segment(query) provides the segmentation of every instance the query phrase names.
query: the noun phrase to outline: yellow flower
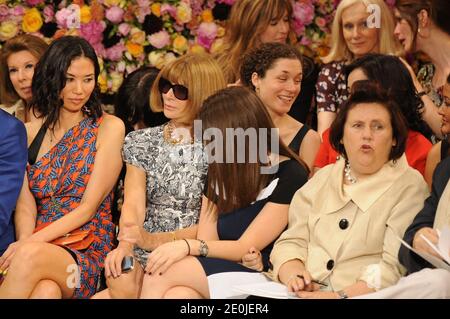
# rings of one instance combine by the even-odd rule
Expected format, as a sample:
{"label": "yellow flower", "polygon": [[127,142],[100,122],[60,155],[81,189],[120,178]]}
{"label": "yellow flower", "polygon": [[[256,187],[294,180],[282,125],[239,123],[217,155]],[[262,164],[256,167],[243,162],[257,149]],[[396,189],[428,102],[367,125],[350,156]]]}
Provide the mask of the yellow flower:
{"label": "yellow flower", "polygon": [[112,71],[110,74],[111,80],[111,91],[113,92],[117,92],[123,81],[123,74],[116,71]]}
{"label": "yellow flower", "polygon": [[101,93],[106,93],[108,88],[107,83],[107,73],[104,69],[99,75],[98,79],[98,83]]}
{"label": "yellow flower", "polygon": [[36,32],[42,27],[43,23],[41,15],[39,11],[35,8],[26,11],[25,15],[24,15],[22,23],[22,27],[23,31],[31,33]]}
{"label": "yellow flower", "polygon": [[179,24],[181,24],[188,23],[192,18],[192,11],[191,7],[187,4],[183,2],[177,7],[176,15],[176,19]]}
{"label": "yellow flower", "polygon": [[0,41],[5,41],[13,37],[18,34],[19,29],[18,25],[14,22],[10,20],[9,20],[2,22],[0,25]]}
{"label": "yellow flower", "polygon": [[102,58],[101,57],[97,57],[99,65],[100,70],[101,72],[104,68],[104,62]]}
{"label": "yellow flower", "polygon": [[225,32],[225,28],[221,26],[219,26],[217,32],[217,37],[219,38],[224,36]]}
{"label": "yellow flower", "polygon": [[206,22],[213,22],[214,18],[213,17],[212,11],[209,9],[205,10],[204,10],[201,15],[203,21]]}
{"label": "yellow flower", "polygon": [[80,19],[81,23],[86,24],[90,22],[92,18],[91,11],[90,7],[86,5],[83,5],[80,10]]}
{"label": "yellow flower", "polygon": [[205,48],[198,44],[194,44],[190,49],[190,52],[193,53],[204,53],[206,52]]}
{"label": "yellow flower", "polygon": [[105,6],[109,7],[113,6],[117,6],[119,5],[121,1],[119,0],[104,0],[104,2],[103,2]]}
{"label": "yellow flower", "polygon": [[145,32],[135,27],[133,27],[130,32],[130,41],[136,44],[143,45],[145,41],[146,37]]}
{"label": "yellow flower", "polygon": [[160,69],[163,67],[164,61],[163,52],[153,51],[148,54],[148,60],[152,66],[156,67],[156,68]]}
{"label": "yellow flower", "polygon": [[130,41],[127,41],[126,43],[126,47],[128,51],[132,56],[136,58],[140,56],[144,51],[143,46],[140,44],[134,43]]}
{"label": "yellow flower", "polygon": [[177,53],[182,54],[188,49],[188,43],[187,39],[183,36],[181,35],[177,35],[175,39],[173,40],[173,44],[172,44],[174,49]]}
{"label": "yellow flower", "polygon": [[223,38],[219,38],[221,39],[216,39],[212,44],[210,49],[210,53],[215,54],[213,53],[217,53],[221,51],[222,51],[223,42]]}
{"label": "yellow flower", "polygon": [[151,6],[151,11],[155,16],[160,17],[161,15],[161,4],[159,3],[153,3]]}

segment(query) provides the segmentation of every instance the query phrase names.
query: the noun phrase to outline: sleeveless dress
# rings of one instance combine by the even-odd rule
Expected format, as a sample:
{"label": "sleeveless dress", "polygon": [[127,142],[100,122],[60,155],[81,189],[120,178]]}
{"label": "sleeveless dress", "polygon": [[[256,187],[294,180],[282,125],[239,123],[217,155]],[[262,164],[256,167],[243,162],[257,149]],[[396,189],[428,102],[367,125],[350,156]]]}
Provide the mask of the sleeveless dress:
{"label": "sleeveless dress", "polygon": [[[86,118],[68,131],[58,143],[32,165],[28,165],[27,172],[30,189],[36,201],[37,207],[37,219],[36,226],[46,223],[55,221],[68,214],[79,206],[93,169],[96,152],[96,145],[98,128],[103,118],[97,120]],[[80,281],[74,292],[73,298],[88,298],[96,292],[98,280],[104,265],[104,260],[107,254],[112,248],[113,233],[114,227],[111,216],[112,191],[102,202],[93,218],[79,229],[86,230],[90,229],[95,238],[92,244],[84,251],[73,250],[63,246],[77,262],[80,276]]]}

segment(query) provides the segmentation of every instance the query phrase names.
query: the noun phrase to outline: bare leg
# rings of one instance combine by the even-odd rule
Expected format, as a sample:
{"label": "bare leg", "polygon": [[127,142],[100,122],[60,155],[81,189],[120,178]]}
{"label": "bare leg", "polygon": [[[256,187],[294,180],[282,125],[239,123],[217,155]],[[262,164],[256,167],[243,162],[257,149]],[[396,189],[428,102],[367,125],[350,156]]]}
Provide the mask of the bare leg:
{"label": "bare leg", "polygon": [[62,297],[62,293],[60,288],[57,283],[51,280],[41,280],[36,286],[32,293],[31,294],[30,299],[61,299]]}
{"label": "bare leg", "polygon": [[195,290],[191,288],[187,287],[177,286],[178,287],[171,288],[168,290],[164,296],[164,299],[204,299],[202,295],[201,295]]}
{"label": "bare leg", "polygon": [[93,299],[112,299],[110,293],[109,288],[107,288],[103,290],[99,292],[98,292],[90,298]]}
{"label": "bare leg", "polygon": [[110,298],[115,299],[136,299],[139,297],[143,279],[144,275],[143,269],[139,263],[136,263],[136,265],[132,271],[128,273],[124,273],[120,276],[116,278],[112,277],[108,277],[107,280],[108,291]]}
{"label": "bare leg", "polygon": [[[64,249],[58,246],[47,243],[34,242],[25,244],[20,247],[15,254],[9,268],[8,274],[0,288],[0,299],[9,298],[29,298],[38,285],[43,280],[50,280],[54,282],[59,286],[63,298],[69,298],[73,295],[74,289],[70,284],[70,280],[74,275],[69,271],[76,263],[72,256]],[[34,297],[37,297],[35,293]]]}
{"label": "bare leg", "polygon": [[[157,274],[151,275],[146,274],[145,273],[140,297],[144,299],[149,298],[161,299],[168,293],[171,288],[181,286],[185,290],[177,290],[177,298],[185,298],[180,294],[183,291],[189,294],[194,291],[203,298],[209,298],[208,281],[205,273],[201,265],[196,258],[189,256],[175,263],[162,275]],[[185,269],[189,269],[189,273],[187,274]]]}

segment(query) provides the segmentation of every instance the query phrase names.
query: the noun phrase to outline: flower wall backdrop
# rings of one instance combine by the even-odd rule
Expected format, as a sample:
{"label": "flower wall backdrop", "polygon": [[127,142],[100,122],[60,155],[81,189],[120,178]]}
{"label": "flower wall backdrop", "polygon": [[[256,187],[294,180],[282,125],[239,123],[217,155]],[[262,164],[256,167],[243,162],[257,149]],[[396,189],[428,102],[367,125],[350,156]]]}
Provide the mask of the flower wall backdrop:
{"label": "flower wall backdrop", "polygon": [[[0,0],[0,44],[18,34],[26,32],[45,38],[48,42],[64,35],[78,35],[87,39],[93,46],[98,54],[102,70],[99,81],[102,93],[112,94],[117,91],[125,75],[143,64],[148,64],[160,68],[168,61],[189,51],[196,52],[200,51],[215,52],[223,39],[225,22],[231,7],[236,0],[162,0],[158,1],[148,0],[75,0],[71,1],[25,0]],[[335,8],[340,0],[293,0],[294,10],[293,25],[299,41],[298,45],[304,53],[316,58],[325,55],[328,50],[330,27]]]}

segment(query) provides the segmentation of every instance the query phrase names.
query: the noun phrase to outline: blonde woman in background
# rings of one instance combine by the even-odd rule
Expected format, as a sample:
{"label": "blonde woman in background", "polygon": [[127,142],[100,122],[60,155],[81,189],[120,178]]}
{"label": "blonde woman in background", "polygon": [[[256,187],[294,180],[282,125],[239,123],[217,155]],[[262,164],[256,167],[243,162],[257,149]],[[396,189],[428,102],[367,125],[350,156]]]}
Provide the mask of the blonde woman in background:
{"label": "blonde woman in background", "polygon": [[[391,11],[383,0],[342,0],[337,7],[332,27],[332,44],[330,53],[322,59],[324,63],[316,85],[317,92],[318,132],[321,137],[323,133],[331,124],[336,117],[336,114],[340,107],[348,98],[348,92],[344,71],[344,67],[355,59],[369,53],[393,54],[399,56],[403,54],[401,46],[394,36],[394,21]],[[376,20],[377,14],[371,15],[371,5],[380,9],[380,21]]]}

